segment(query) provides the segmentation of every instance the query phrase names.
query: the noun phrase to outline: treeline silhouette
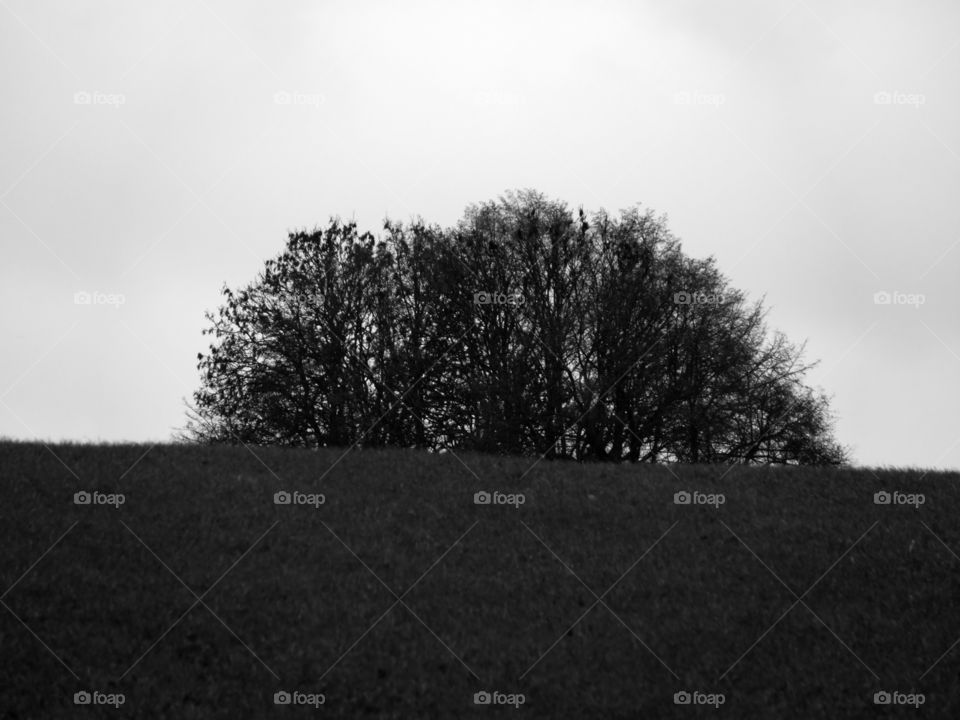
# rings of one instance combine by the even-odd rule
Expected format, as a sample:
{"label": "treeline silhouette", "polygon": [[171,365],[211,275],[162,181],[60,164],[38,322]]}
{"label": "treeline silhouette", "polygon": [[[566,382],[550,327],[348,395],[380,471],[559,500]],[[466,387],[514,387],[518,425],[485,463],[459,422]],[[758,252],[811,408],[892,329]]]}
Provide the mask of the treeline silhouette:
{"label": "treeline silhouette", "polygon": [[602,210],[589,215],[528,189],[468,208],[455,227],[444,229],[418,220],[405,224],[386,221],[381,239],[334,218],[325,230],[290,233],[284,252],[267,263],[255,282],[236,292],[224,286],[225,305],[206,315],[214,342],[197,359],[202,378],[183,436],[194,441],[305,446],[396,446],[538,455],[579,460],[846,464],[849,451],[834,440],[827,397],[803,384],[802,352],[779,333],[767,334],[761,300],[749,305],[740,291],[730,288],[713,261],[686,258],[663,218],[634,206],[614,216]]}

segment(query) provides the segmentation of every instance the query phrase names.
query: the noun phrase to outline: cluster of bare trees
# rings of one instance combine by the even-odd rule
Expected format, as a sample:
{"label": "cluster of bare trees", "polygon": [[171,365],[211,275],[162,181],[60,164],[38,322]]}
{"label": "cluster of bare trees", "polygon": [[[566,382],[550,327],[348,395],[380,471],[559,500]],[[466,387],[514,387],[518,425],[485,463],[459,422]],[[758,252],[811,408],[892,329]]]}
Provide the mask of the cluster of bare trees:
{"label": "cluster of bare trees", "polygon": [[827,399],[804,385],[801,352],[778,333],[768,337],[760,301],[748,307],[742,293],[730,288],[711,260],[686,258],[662,218],[632,207],[615,217],[602,211],[589,215],[529,190],[468,208],[456,227],[445,229],[423,223],[386,223],[381,240],[333,219],[326,230],[290,234],[285,252],[269,262],[254,283],[236,293],[224,287],[225,304],[208,318],[214,342],[198,358],[202,379],[186,434],[194,440],[311,446],[386,445],[460,449],[600,460],[843,464],[848,452],[834,441]]}

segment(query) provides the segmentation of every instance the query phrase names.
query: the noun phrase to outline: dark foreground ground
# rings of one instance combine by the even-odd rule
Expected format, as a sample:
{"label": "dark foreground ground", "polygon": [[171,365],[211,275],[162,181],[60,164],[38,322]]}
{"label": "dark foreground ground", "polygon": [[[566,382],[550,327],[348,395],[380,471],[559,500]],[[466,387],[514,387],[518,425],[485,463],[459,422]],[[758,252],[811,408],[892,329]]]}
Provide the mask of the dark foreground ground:
{"label": "dark foreground ground", "polygon": [[[905,471],[575,465],[526,459],[400,451],[323,451],[165,446],[85,446],[0,443],[0,717],[339,718],[787,718],[960,717],[960,474]],[[474,503],[478,491],[501,492],[489,505]],[[679,491],[699,492],[688,505],[673,502]],[[280,491],[300,492],[289,505],[274,501]],[[879,491],[898,492],[889,504],[874,503]]]}

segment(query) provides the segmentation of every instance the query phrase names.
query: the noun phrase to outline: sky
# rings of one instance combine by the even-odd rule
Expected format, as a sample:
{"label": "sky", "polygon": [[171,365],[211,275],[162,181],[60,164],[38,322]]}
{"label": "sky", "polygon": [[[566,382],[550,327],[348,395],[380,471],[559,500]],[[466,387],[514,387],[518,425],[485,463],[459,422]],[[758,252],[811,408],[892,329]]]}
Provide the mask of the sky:
{"label": "sky", "polygon": [[283,248],[288,232],[322,226],[337,215],[377,234],[385,218],[453,225],[469,204],[495,199],[509,189],[534,188],[575,208],[618,210],[637,204],[664,215],[690,257],[713,257],[731,284],[769,307],[768,324],[806,347],[807,383],[831,395],[838,437],[859,465],[960,469],[960,99],[960,6],[951,0],[914,3],[748,0],[733,2],[286,2],[273,4],[219,0],[155,3],[0,0],[0,337],[0,437],[62,441],[166,441],[185,423],[184,403],[200,385],[195,356],[208,347],[204,313],[220,306],[220,288],[245,286]]}

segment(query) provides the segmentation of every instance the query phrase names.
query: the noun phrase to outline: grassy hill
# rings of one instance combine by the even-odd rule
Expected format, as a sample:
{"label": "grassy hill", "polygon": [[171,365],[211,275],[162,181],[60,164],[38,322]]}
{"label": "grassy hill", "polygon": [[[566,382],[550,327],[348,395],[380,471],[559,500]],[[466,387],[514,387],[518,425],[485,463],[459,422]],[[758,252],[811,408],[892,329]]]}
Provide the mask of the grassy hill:
{"label": "grassy hill", "polygon": [[[0,549],[2,574],[0,710],[5,717],[203,717],[457,718],[464,717],[690,718],[707,716],[747,718],[920,716],[911,705],[875,706],[874,693],[922,693],[926,717],[960,717],[960,522],[960,474],[913,471],[582,465],[520,458],[394,450],[312,451],[237,447],[44,445],[4,442],[0,447]],[[77,692],[90,692],[93,704],[124,701],[118,709],[74,705]],[[318,705],[275,705],[273,696],[281,690]],[[675,504],[675,493],[686,491],[715,504]],[[515,504],[474,503],[482,490]],[[497,691],[492,705],[474,704],[474,693]],[[902,492],[888,505],[873,502],[879,491]],[[293,504],[276,504],[275,493],[297,491]],[[690,705],[675,704],[677,692],[699,693]],[[91,492],[91,504],[76,504],[77,492]]]}

